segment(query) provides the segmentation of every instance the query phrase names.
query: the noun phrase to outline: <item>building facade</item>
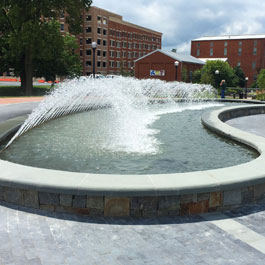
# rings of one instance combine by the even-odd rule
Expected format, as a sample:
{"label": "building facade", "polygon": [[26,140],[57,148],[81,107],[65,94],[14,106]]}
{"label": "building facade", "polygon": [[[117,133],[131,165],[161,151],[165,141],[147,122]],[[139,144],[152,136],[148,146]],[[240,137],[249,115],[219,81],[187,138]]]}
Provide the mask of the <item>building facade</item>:
{"label": "building facade", "polygon": [[257,80],[257,76],[260,70],[261,69],[265,68],[265,35],[233,35],[229,36],[204,37],[192,40],[191,43],[191,55],[198,58],[207,58],[211,59],[216,58],[227,58],[228,63],[233,67],[240,66],[248,79],[249,85]]}
{"label": "building facade", "polygon": [[[97,43],[95,63],[96,73],[101,74],[120,74],[122,71],[127,72],[133,72],[134,60],[154,50],[161,48],[162,33],[149,29],[124,21],[122,16],[93,6],[87,11],[83,11],[82,15],[83,27],[83,32],[78,37],[80,60],[82,61],[83,71],[83,75],[89,75],[92,73],[93,63],[93,51],[91,45],[93,41]],[[61,31],[67,31],[67,26],[64,22],[63,16],[60,20],[61,26]]]}
{"label": "building facade", "polygon": [[197,70],[203,67],[204,62],[196,58],[189,55],[179,54],[179,53],[160,50],[156,50],[136,60],[135,61],[135,77],[141,79],[154,78],[167,81],[179,81],[192,82],[192,75],[193,71]]}

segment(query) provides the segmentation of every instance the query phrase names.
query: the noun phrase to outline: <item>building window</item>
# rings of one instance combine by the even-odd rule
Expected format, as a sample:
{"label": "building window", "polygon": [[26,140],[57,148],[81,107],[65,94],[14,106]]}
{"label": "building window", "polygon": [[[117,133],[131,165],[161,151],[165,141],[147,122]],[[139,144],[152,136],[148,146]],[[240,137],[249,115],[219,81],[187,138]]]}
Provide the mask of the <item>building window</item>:
{"label": "building window", "polygon": [[126,58],[126,52],[122,52],[122,57],[125,58]]}
{"label": "building window", "polygon": [[107,40],[103,40],[103,46],[107,46]]}
{"label": "building window", "polygon": [[105,51],[103,51],[103,57],[106,57],[107,56],[107,52]]}
{"label": "building window", "polygon": [[92,67],[92,62],[90,61],[86,61],[86,66],[90,67],[91,65]]}
{"label": "building window", "polygon": [[92,50],[91,49],[87,49],[89,50],[86,50],[86,55],[89,56],[92,54]]}
{"label": "building window", "polygon": [[97,39],[97,44],[100,45],[101,45],[101,39]]}
{"label": "building window", "polygon": [[241,56],[242,52],[242,48],[238,48],[238,55]]}
{"label": "building window", "polygon": [[212,41],[210,44],[210,47],[213,47],[214,45],[214,43]]}
{"label": "building window", "polygon": [[254,47],[258,46],[257,45],[257,40],[254,40]]}
{"label": "building window", "polygon": [[114,51],[110,51],[110,57],[113,58],[114,56]]}
{"label": "building window", "polygon": [[103,29],[103,35],[107,35],[107,30],[105,29]]}
{"label": "building window", "polygon": [[106,62],[102,62],[103,69],[104,68],[106,68]]}
{"label": "building window", "polygon": [[120,54],[119,50],[116,54],[116,57],[119,58],[120,58]]}
{"label": "building window", "polygon": [[101,50],[97,50],[97,56],[101,56]]}
{"label": "building window", "polygon": [[103,24],[106,25],[107,23],[107,19],[105,18],[103,18]]}
{"label": "building window", "polygon": [[119,68],[120,68],[120,62],[118,60],[116,63],[116,67]]}
{"label": "building window", "polygon": [[63,31],[64,31],[64,24],[61,24],[60,26],[60,30]]}
{"label": "building window", "polygon": [[97,61],[97,67],[101,67],[101,61]]}
{"label": "building window", "polygon": [[225,41],[224,44],[225,47],[229,46],[228,45],[227,41]]}
{"label": "building window", "polygon": [[239,46],[242,46],[242,41],[239,41],[238,45],[239,43]]}
{"label": "building window", "polygon": [[121,42],[116,42],[117,49],[118,48],[122,47],[121,46]]}
{"label": "building window", "polygon": [[130,52],[128,52],[128,57],[129,59],[132,58],[132,53]]}
{"label": "building window", "polygon": [[122,45],[123,48],[127,48],[127,43],[125,42],[123,42]]}
{"label": "building window", "polygon": [[80,56],[83,56],[83,52],[84,51],[80,50]]}
{"label": "building window", "polygon": [[256,81],[257,81],[257,77],[256,73],[253,77],[253,80]]}
{"label": "building window", "polygon": [[227,48],[224,48],[224,56],[228,55],[227,54]]}
{"label": "building window", "polygon": [[101,34],[101,28],[97,28],[97,33],[100,34]]}
{"label": "building window", "polygon": [[97,22],[100,23],[101,23],[101,16],[97,16]]}
{"label": "building window", "polygon": [[142,49],[142,44],[139,44],[139,49]]}
{"label": "building window", "polygon": [[86,40],[86,44],[91,44],[92,43],[92,39],[91,38],[87,38]]}
{"label": "building window", "polygon": [[92,19],[91,15],[86,15],[86,21],[91,21]]}
{"label": "building window", "polygon": [[255,70],[256,68],[256,62],[252,62],[252,70]]}
{"label": "building window", "polygon": [[92,28],[90,27],[86,27],[86,33],[91,33],[92,32]]}
{"label": "building window", "polygon": [[257,48],[255,46],[253,49],[253,55],[256,55],[257,53]]}
{"label": "building window", "polygon": [[127,66],[127,65],[126,61],[123,61],[123,67],[126,68]]}
{"label": "building window", "polygon": [[110,45],[111,47],[115,47],[115,41],[114,40],[110,40]]}
{"label": "building window", "polygon": [[83,39],[81,37],[79,41],[80,45],[82,45],[83,41]]}
{"label": "building window", "polygon": [[213,56],[213,48],[210,48],[210,56]]}
{"label": "building window", "polygon": [[241,62],[238,62],[237,65],[239,68],[241,66]]}

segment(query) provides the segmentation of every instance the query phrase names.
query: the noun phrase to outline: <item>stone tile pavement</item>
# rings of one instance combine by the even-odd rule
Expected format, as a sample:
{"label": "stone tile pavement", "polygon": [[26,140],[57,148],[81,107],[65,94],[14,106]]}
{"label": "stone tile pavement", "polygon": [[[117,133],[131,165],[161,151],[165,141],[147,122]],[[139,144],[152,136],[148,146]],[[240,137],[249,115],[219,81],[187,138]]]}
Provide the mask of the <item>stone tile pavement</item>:
{"label": "stone tile pavement", "polygon": [[[93,218],[55,213],[30,209],[1,202],[0,207],[0,265],[35,264],[95,264],[132,265],[147,264],[151,265],[166,264],[265,264],[265,254],[243,241],[238,239],[230,233],[221,229],[210,220],[208,215],[185,217],[169,217],[144,219],[128,218]],[[226,220],[236,222],[257,232],[264,240],[265,246],[265,200],[257,204],[242,207],[239,209],[225,214]],[[218,215],[214,214],[213,220],[218,219]]]}

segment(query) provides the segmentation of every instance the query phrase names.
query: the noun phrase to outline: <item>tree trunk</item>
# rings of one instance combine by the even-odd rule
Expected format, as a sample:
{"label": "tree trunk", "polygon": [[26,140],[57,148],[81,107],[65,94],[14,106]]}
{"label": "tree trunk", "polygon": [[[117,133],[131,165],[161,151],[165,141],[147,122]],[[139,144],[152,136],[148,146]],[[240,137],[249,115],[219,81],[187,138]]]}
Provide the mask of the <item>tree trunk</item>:
{"label": "tree trunk", "polygon": [[27,96],[31,96],[32,95],[33,85],[33,69],[32,54],[32,50],[31,48],[27,48],[25,51],[24,64],[24,79],[22,84],[22,78],[21,81],[21,86],[24,86],[25,95]]}

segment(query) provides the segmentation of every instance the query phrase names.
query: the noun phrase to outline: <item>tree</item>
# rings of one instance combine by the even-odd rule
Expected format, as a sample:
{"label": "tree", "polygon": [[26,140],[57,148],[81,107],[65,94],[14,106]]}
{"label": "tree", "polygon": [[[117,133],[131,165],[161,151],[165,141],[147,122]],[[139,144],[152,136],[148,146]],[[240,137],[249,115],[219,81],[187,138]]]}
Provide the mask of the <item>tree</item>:
{"label": "tree", "polygon": [[[210,84],[215,87],[218,88],[220,84],[221,80],[226,80],[226,81],[227,86],[233,86],[233,82],[234,72],[232,67],[226,62],[220,61],[222,60],[214,60],[212,61],[207,61],[205,65],[203,67],[201,71],[202,75],[201,79],[201,83]],[[216,70],[218,70],[218,74],[216,74]]]}
{"label": "tree", "polygon": [[243,88],[244,87],[246,82],[245,79],[245,75],[243,71],[240,66],[238,66],[234,68],[234,75],[233,82],[234,86]]}
{"label": "tree", "polygon": [[259,88],[265,88],[265,69],[261,69],[257,79],[257,83]]}
{"label": "tree", "polygon": [[192,74],[192,82],[195,83],[201,83],[201,70],[197,69],[199,70],[195,70]]}
{"label": "tree", "polygon": [[42,59],[44,55],[44,50],[47,51],[47,47],[51,47],[50,42],[49,33],[53,31],[55,23],[64,11],[66,15],[66,23],[69,24],[69,32],[73,34],[77,34],[81,32],[81,20],[80,15],[83,9],[88,9],[93,1],[91,0],[11,0],[0,0],[0,34],[1,38],[0,47],[0,70],[3,71],[13,67],[15,73],[21,77],[21,87],[25,90],[26,95],[30,95],[32,91],[33,75],[36,68],[36,63]]}
{"label": "tree", "polygon": [[81,69],[82,71],[80,59],[78,54],[74,52],[78,47],[75,37],[71,36],[67,33],[68,34],[62,35],[56,28],[60,27],[58,24],[54,30],[53,34],[49,33],[50,41],[48,45],[52,47],[46,47],[47,51],[44,55],[36,58],[33,63],[36,67],[34,74],[35,77],[44,77],[48,81],[55,81],[57,75],[58,76],[68,77],[70,78],[81,75]]}

